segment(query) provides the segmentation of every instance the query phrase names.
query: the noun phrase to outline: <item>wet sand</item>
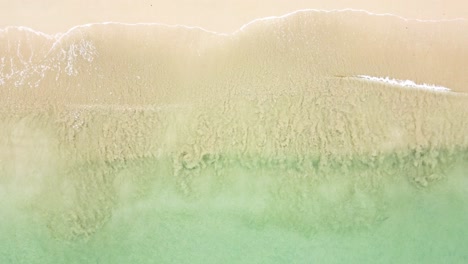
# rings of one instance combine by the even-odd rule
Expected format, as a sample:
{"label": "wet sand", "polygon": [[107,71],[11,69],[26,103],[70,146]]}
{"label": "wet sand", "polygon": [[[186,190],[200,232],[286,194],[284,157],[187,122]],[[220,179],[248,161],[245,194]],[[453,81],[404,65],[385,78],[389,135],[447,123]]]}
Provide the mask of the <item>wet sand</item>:
{"label": "wet sand", "polygon": [[[138,25],[111,23],[78,26],[61,35],[52,36],[25,28],[7,28],[0,32],[0,112],[0,191],[3,239],[0,254],[5,263],[91,263],[217,263],[277,263],[344,262],[413,263],[461,262],[468,257],[463,249],[466,242],[468,213],[466,192],[468,163],[468,78],[464,71],[468,57],[468,22],[463,20],[436,22],[407,20],[391,15],[377,16],[362,12],[326,12],[304,11],[279,18],[254,22],[231,34],[214,33],[198,28],[152,24]],[[406,85],[384,83],[380,77],[414,82]],[[414,85],[423,83],[448,88],[437,92]]]}

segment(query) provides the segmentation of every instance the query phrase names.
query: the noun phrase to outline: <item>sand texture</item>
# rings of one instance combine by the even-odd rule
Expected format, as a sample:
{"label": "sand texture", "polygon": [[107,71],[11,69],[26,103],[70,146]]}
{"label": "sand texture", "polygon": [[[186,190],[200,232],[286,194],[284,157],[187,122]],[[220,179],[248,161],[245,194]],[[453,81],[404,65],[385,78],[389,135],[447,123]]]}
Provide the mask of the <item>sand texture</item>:
{"label": "sand texture", "polygon": [[468,22],[462,20],[438,22],[407,20],[392,15],[378,16],[362,12],[327,12],[303,11],[280,18],[256,21],[230,34],[213,33],[199,28],[153,24],[102,23],[74,27],[64,34],[48,35],[23,27],[7,27],[0,32],[0,263],[413,263],[468,263],[468,202]]}

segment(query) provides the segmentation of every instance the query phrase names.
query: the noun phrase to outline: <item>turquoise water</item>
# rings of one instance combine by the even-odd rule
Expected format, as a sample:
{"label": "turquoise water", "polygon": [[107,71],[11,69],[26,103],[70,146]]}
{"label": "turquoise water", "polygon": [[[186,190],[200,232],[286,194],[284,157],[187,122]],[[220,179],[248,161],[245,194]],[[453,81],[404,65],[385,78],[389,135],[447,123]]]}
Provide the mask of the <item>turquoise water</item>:
{"label": "turquoise water", "polygon": [[[72,207],[78,218],[71,220],[49,210],[47,215],[35,210],[2,207],[0,263],[277,263],[465,263],[468,257],[466,245],[468,215],[467,204],[467,151],[455,151],[440,151],[437,168],[415,167],[413,153],[390,154],[380,159],[363,157],[355,158],[346,166],[341,159],[327,161],[327,165],[314,158],[282,160],[226,156],[206,157],[190,168],[181,168],[178,173],[171,172],[172,162],[169,158],[151,158],[132,161],[90,165],[83,169],[75,168],[77,181],[94,179],[96,185],[89,182],[77,191],[83,193]],[[411,177],[419,172],[437,174],[441,177],[428,179],[427,185],[423,186]],[[105,195],[105,184],[113,185]]]}

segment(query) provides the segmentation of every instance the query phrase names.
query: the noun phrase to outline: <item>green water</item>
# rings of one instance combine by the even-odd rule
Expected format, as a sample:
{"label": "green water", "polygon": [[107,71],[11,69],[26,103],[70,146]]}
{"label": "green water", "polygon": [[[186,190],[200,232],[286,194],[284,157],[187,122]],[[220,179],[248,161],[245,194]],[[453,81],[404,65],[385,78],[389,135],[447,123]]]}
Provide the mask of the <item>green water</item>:
{"label": "green water", "polygon": [[[176,172],[171,158],[151,158],[122,162],[94,164],[74,168],[72,178],[78,198],[67,207],[63,196],[61,201],[36,201],[36,205],[21,202],[3,194],[2,218],[0,222],[0,263],[466,263],[468,259],[466,237],[468,237],[467,174],[467,151],[452,152],[439,151],[438,166],[431,169],[426,166],[415,167],[413,154],[392,154],[377,160],[365,157],[355,158],[346,167],[342,159],[332,159],[325,162],[311,157],[301,160],[292,157],[286,160],[235,156],[204,157],[200,162],[187,168],[183,166]],[[441,177],[429,178],[424,186],[413,180],[413,175],[418,174],[438,173]],[[66,211],[74,212],[77,218],[63,216]],[[32,208],[46,202],[47,208]],[[62,187],[57,182],[56,191]]]}

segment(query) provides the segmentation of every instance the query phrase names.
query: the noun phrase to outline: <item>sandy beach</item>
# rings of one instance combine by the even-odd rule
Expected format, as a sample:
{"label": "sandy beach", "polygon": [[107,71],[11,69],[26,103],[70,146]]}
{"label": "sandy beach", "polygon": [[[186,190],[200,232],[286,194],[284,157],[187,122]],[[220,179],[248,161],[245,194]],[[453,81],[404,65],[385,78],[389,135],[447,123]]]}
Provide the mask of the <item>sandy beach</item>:
{"label": "sandy beach", "polygon": [[[51,1],[50,8],[36,4],[13,3],[0,21],[0,105],[0,234],[0,263],[322,263],[463,263],[468,257],[466,252],[468,211],[468,74],[468,22],[461,5],[434,3],[421,10],[416,5],[398,9],[398,4],[355,3],[354,9],[367,8],[372,11],[338,10],[333,11],[297,10],[301,8],[349,8],[345,1],[326,6],[303,1],[265,7],[259,3],[237,4],[181,1],[198,12],[150,1],[133,4],[122,1],[107,9],[109,2],[99,1],[93,6]],[[41,22],[33,21],[67,6],[82,16],[69,17],[66,9],[57,16]]]}

